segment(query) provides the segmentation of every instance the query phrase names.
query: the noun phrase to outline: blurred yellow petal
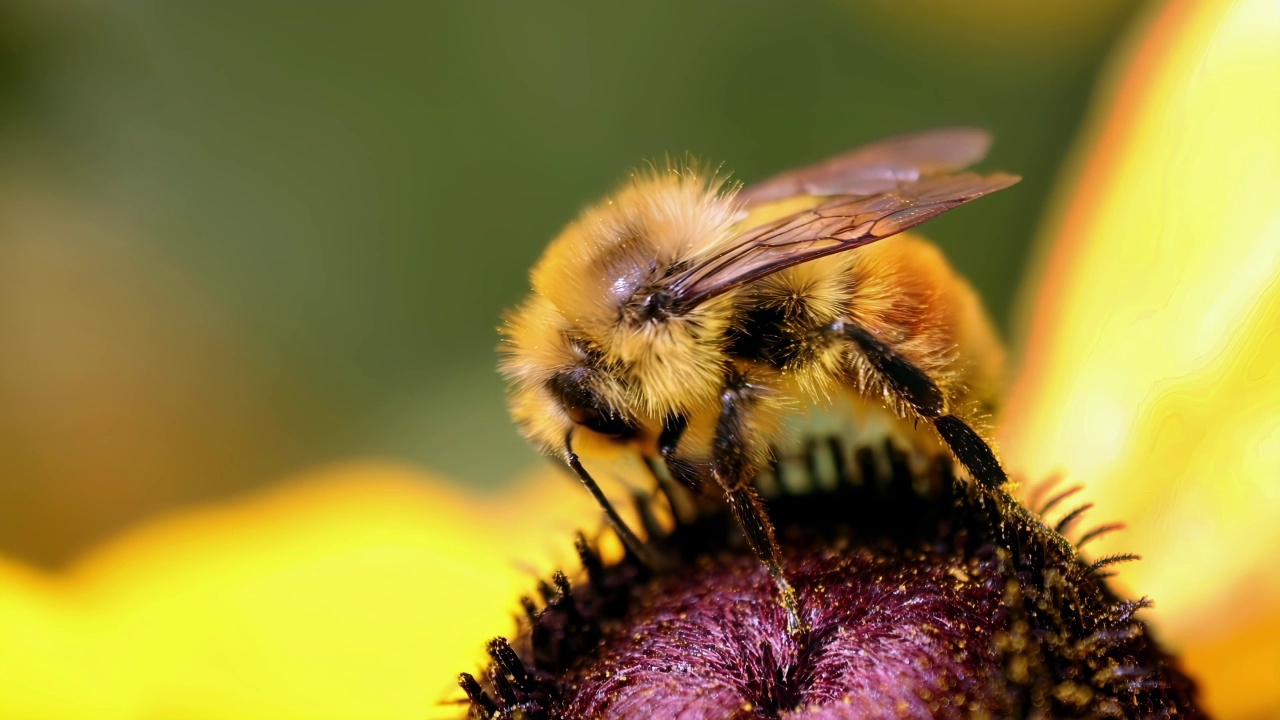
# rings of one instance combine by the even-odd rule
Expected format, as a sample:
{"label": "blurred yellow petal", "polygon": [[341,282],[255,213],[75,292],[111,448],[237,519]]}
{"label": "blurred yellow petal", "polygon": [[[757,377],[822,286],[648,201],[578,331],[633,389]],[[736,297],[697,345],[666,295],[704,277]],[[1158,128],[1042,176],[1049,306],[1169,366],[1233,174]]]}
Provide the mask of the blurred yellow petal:
{"label": "blurred yellow petal", "polygon": [[7,562],[0,567],[0,718],[422,718],[457,715],[458,706],[440,704],[457,696],[452,678],[479,663],[484,640],[511,627],[516,598],[531,588],[534,573],[547,571],[556,555],[563,558],[571,531],[593,514],[590,498],[568,479],[539,477],[494,497],[472,496],[416,471],[388,465],[358,464],[328,469],[235,503],[175,515],[147,524],[105,546],[55,578]]}
{"label": "blurred yellow petal", "polygon": [[1082,163],[1050,224],[1039,292],[1031,306],[1026,357],[1003,424],[1003,445],[1012,466],[1034,478],[1064,469],[1072,481],[1084,482],[1099,508],[1093,517],[1128,520],[1130,529],[1092,547],[1095,553],[1137,551],[1146,559],[1121,573],[1122,585],[1153,597],[1159,626],[1174,643],[1187,649],[1191,670],[1203,679],[1208,703],[1221,717],[1257,717],[1280,706],[1280,576],[1274,571],[1280,536],[1280,176],[1280,5],[1271,0],[1235,2],[1172,2],[1158,8],[1118,67],[1118,74],[1099,103],[1100,120],[1085,144]]}

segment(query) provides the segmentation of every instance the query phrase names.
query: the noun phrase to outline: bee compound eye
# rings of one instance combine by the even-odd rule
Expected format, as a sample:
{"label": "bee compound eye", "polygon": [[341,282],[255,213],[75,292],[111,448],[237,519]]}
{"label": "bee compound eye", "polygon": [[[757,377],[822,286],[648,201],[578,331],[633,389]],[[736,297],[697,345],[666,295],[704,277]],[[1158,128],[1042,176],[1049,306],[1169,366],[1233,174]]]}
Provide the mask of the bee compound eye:
{"label": "bee compound eye", "polygon": [[597,413],[591,408],[565,403],[564,408],[566,413],[575,424],[588,427],[596,422]]}
{"label": "bee compound eye", "polygon": [[601,434],[616,438],[625,438],[634,435],[635,427],[620,415],[608,409],[602,411],[596,408],[585,411],[581,420],[575,419],[576,423]]}
{"label": "bee compound eye", "polygon": [[550,389],[558,398],[565,412],[574,423],[600,434],[616,438],[626,438],[634,435],[637,429],[627,418],[604,402],[597,393],[590,389],[580,377],[561,375],[552,379]]}

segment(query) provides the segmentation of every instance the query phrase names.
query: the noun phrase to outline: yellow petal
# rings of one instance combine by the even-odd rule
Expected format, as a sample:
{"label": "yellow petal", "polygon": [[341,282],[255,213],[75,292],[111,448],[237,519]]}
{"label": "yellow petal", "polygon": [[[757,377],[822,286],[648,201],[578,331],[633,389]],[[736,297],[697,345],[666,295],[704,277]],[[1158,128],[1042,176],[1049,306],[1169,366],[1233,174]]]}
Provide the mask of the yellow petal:
{"label": "yellow petal", "polygon": [[65,573],[51,578],[11,562],[0,565],[0,718],[425,718],[458,715],[458,706],[440,703],[457,698],[455,674],[479,665],[485,639],[512,630],[517,596],[532,589],[532,577],[571,550],[570,537],[582,518],[593,518],[589,497],[566,478],[538,478],[495,497],[473,497],[423,473],[387,465],[361,464],[328,469],[233,504],[174,515],[145,525],[103,547]]}
{"label": "yellow petal", "polygon": [[[1158,626],[1175,644],[1187,648],[1192,671],[1203,679],[1210,706],[1222,717],[1252,717],[1280,705],[1280,684],[1258,678],[1280,678],[1280,575],[1273,570],[1280,547],[1280,119],[1280,5],[1271,0],[1172,2],[1157,9],[1117,68],[1117,75],[1098,102],[1100,117],[1083,147],[1083,159],[1049,227],[1039,293],[1031,307],[1026,355],[1003,424],[1003,447],[1012,466],[1034,478],[1064,469],[1071,480],[1085,483],[1098,506],[1093,519],[1124,519],[1131,529],[1091,548],[1096,554],[1134,550],[1146,558],[1121,574],[1122,585],[1154,598]],[[1248,638],[1222,652],[1229,637]]]}

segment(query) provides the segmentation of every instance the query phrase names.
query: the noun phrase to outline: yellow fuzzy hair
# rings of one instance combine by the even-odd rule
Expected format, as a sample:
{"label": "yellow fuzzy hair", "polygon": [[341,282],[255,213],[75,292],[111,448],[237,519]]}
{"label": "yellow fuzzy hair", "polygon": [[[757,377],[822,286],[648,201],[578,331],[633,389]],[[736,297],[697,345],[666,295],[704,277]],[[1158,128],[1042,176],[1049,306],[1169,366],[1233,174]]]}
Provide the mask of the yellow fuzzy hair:
{"label": "yellow fuzzy hair", "polygon": [[848,391],[879,402],[904,419],[915,419],[915,410],[898,398],[851,343],[814,340],[801,362],[780,369],[726,357],[726,336],[741,319],[744,306],[768,305],[801,314],[809,327],[845,318],[855,322],[929,375],[943,391],[950,412],[977,424],[996,406],[1003,360],[999,342],[971,287],[956,275],[936,247],[919,237],[903,234],[854,250],[794,266],[722,295],[659,323],[627,322],[636,291],[661,280],[662,270],[704,259],[732,244],[742,230],[814,204],[814,198],[792,198],[744,213],[718,180],[692,168],[669,169],[638,174],[612,197],[586,211],[554,240],[532,273],[533,295],[506,318],[501,369],[510,381],[510,407],[524,434],[547,451],[558,450],[574,424],[547,385],[553,376],[583,365],[588,347],[595,364],[608,370],[593,377],[599,396],[640,425],[639,449],[651,454],[664,417],[679,413],[690,420],[681,456],[706,457],[710,447],[726,372],[730,364],[752,385],[754,401],[745,411],[754,436],[744,439],[749,457],[763,463],[769,445],[779,440],[785,416]]}

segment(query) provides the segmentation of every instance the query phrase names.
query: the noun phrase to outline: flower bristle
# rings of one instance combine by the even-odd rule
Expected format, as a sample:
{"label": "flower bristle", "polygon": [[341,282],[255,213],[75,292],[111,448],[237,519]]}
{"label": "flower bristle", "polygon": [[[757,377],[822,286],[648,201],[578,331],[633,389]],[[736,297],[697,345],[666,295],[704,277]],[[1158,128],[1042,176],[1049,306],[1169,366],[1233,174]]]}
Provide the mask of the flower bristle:
{"label": "flower bristle", "polygon": [[[1032,513],[1001,488],[989,488],[958,478],[949,459],[934,460],[926,467],[894,446],[848,448],[843,442],[824,438],[807,443],[797,460],[778,463],[760,484],[773,490],[767,504],[813,631],[799,638],[789,635],[769,582],[728,514],[679,496],[671,484],[659,484],[663,498],[644,500],[649,549],[663,562],[654,570],[629,553],[611,564],[580,534],[574,543],[583,568],[572,582],[563,572],[542,585],[543,605],[525,599],[526,617],[513,644],[495,639],[481,680],[464,673],[459,681],[470,702],[470,717],[494,720],[663,716],[663,702],[703,702],[734,718],[956,717],[1055,718],[1200,718],[1193,684],[1155,643],[1137,613],[1151,604],[1147,599],[1121,600],[1106,583],[1104,568],[1136,557],[1116,554],[1090,562],[1076,547],[1119,527],[1113,523],[1083,532],[1074,545],[1042,518],[1075,491],[1068,487]],[[1054,524],[1065,531],[1082,519],[1089,506],[1079,506]],[[675,524],[659,523],[652,502],[670,506]],[[675,508],[702,507],[691,516]],[[896,698],[888,707],[868,704]]]}

